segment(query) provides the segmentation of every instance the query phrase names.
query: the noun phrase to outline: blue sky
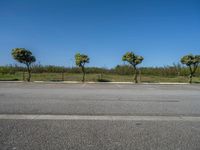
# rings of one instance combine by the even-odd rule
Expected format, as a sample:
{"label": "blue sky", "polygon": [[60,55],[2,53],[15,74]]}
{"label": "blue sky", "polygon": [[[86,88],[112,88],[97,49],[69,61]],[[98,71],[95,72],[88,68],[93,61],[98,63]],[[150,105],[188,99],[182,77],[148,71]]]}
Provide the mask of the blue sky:
{"label": "blue sky", "polygon": [[89,66],[108,67],[113,67],[119,64],[124,64],[121,60],[122,55],[128,51],[132,51],[139,55],[141,55],[145,58],[142,66],[163,66],[178,62],[181,56],[189,53],[200,54],[200,0],[0,0],[0,65],[13,64],[15,63],[10,54],[12,48],[21,47],[26,48],[31,50],[37,58],[37,62],[45,65],[49,65],[73,66],[74,54],[77,52],[88,54],[91,58]]}

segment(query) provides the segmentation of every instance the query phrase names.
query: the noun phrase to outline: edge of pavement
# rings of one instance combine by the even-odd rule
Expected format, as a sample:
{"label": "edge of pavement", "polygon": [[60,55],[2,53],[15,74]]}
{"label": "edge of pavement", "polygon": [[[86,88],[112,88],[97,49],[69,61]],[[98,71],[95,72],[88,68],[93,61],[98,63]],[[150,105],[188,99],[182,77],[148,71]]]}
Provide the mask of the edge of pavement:
{"label": "edge of pavement", "polygon": [[[151,83],[143,82],[145,83],[140,83],[136,84],[132,82],[88,82],[72,81],[34,81],[29,83],[40,83],[55,84],[126,84],[141,85],[190,85],[189,83],[185,83],[171,82],[165,82]],[[0,83],[27,83],[29,82],[23,81],[0,81]],[[193,84],[195,84],[194,82]]]}

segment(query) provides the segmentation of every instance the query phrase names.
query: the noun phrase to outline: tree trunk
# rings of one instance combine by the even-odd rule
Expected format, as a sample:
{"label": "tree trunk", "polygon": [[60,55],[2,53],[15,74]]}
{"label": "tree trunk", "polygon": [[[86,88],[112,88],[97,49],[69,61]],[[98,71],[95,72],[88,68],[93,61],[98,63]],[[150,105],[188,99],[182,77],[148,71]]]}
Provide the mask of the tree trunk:
{"label": "tree trunk", "polygon": [[82,78],[82,82],[85,82],[85,69],[83,65],[82,69],[83,77]]}
{"label": "tree trunk", "polygon": [[189,83],[191,84],[192,83],[192,79],[193,75],[191,73],[189,76]]}
{"label": "tree trunk", "polygon": [[139,71],[139,82],[141,83],[142,82],[141,71],[140,69]]}
{"label": "tree trunk", "polygon": [[189,83],[192,84],[192,79],[196,70],[195,66],[196,67],[195,65],[192,69],[192,66],[189,66],[190,72],[189,79]]}
{"label": "tree trunk", "polygon": [[30,65],[27,64],[27,68],[28,74],[27,81],[30,82],[31,78],[31,74]]}
{"label": "tree trunk", "polygon": [[134,66],[134,83],[138,83],[137,76],[138,78],[138,72],[136,66]]}

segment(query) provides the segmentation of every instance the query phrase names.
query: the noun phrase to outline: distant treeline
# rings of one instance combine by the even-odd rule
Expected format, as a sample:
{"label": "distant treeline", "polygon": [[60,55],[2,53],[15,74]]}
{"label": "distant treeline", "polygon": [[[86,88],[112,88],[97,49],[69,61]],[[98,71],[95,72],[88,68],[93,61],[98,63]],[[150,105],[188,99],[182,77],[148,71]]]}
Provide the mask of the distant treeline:
{"label": "distant treeline", "polygon": [[[174,64],[173,66],[157,67],[143,67],[139,68],[140,71],[142,75],[162,76],[186,76],[190,73],[189,72],[188,68],[184,67],[180,64]],[[127,75],[131,75],[134,73],[132,67],[128,65],[118,65],[114,68],[109,69],[107,68],[91,67],[87,67],[86,69],[86,73],[105,74],[110,74]],[[58,66],[47,65],[49,66],[37,65],[33,65],[32,68],[32,73],[81,73],[81,69],[77,67],[70,68],[66,67]],[[6,66],[0,66],[0,73],[3,74],[14,74],[17,72],[26,72],[26,68],[21,66],[15,65],[10,65]],[[199,67],[196,73],[197,76],[200,76],[200,67]]]}

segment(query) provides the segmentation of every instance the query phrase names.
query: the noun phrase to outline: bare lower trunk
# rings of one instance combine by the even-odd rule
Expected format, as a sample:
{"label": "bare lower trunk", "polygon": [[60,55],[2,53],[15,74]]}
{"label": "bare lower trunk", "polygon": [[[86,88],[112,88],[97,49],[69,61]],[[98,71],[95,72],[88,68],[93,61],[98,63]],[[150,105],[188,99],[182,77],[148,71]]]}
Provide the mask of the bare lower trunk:
{"label": "bare lower trunk", "polygon": [[138,79],[137,81],[138,75],[138,71],[135,65],[134,68],[134,83],[138,83]]}
{"label": "bare lower trunk", "polygon": [[85,69],[86,68],[82,67],[82,74],[83,72],[82,82],[85,82]]}
{"label": "bare lower trunk", "polygon": [[30,65],[27,65],[27,69],[28,73],[27,81],[30,82],[31,78],[31,74]]}
{"label": "bare lower trunk", "polygon": [[139,82],[141,83],[142,82],[141,71],[142,70],[137,71],[139,72]]}
{"label": "bare lower trunk", "polygon": [[191,73],[189,76],[189,83],[192,84],[192,79],[193,75]]}

